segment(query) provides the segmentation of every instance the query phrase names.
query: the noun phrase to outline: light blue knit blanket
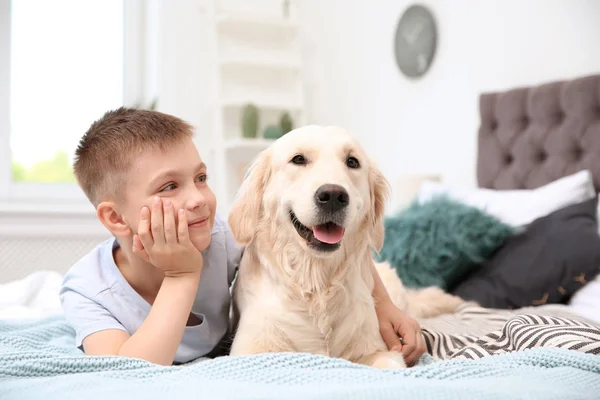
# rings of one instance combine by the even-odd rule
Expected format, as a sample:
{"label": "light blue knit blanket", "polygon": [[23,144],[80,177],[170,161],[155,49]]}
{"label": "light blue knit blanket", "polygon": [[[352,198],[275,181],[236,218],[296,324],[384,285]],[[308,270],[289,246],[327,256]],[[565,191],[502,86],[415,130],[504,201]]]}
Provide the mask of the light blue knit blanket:
{"label": "light blue knit blanket", "polygon": [[558,348],[541,348],[490,356],[474,360],[456,359],[436,362],[429,356],[424,356],[418,366],[404,370],[382,371],[341,360],[304,354],[271,354],[241,357],[223,357],[212,360],[203,360],[182,366],[160,367],[140,360],[114,357],[89,357],[74,348],[74,333],[61,317],[28,322],[10,323],[0,321],[0,399],[71,399],[78,400],[101,399],[105,400],[128,399],[325,399],[523,399],[600,399],[600,356]]}

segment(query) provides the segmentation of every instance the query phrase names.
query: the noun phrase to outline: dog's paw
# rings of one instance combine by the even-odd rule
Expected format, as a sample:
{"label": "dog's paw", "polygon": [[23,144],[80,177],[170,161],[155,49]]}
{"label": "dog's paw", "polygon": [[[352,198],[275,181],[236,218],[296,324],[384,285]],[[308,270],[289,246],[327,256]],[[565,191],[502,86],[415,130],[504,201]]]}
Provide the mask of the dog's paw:
{"label": "dog's paw", "polygon": [[407,367],[403,356],[400,352],[389,351],[387,352],[381,352],[375,354],[372,360],[371,366],[375,368],[382,369],[401,369]]}

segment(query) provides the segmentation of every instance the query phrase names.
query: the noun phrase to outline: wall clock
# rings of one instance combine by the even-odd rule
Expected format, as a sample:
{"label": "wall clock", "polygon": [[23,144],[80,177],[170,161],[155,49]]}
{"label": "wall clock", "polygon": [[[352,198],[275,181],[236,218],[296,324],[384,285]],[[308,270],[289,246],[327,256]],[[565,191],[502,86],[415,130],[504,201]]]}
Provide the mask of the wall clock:
{"label": "wall clock", "polygon": [[394,47],[396,63],[402,73],[408,77],[413,78],[418,78],[425,74],[430,67],[435,54],[437,42],[437,29],[435,21],[430,11],[425,7],[421,5],[412,5],[404,12],[399,21],[396,30],[394,41]]}

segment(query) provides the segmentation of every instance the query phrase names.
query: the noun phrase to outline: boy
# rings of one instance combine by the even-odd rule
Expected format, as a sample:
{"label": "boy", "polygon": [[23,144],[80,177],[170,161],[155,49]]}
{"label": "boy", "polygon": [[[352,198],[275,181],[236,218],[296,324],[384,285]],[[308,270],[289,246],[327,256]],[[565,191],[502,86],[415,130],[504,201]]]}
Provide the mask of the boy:
{"label": "boy", "polygon": [[[98,218],[113,236],[76,263],[65,276],[60,295],[66,319],[76,330],[76,345],[89,355],[117,355],[140,358],[158,364],[185,363],[200,357],[221,355],[227,352],[230,329],[229,325],[230,289],[242,252],[236,244],[224,218],[216,214],[216,200],[207,183],[207,171],[192,140],[194,128],[176,117],[153,111],[120,108],[106,114],[92,125],[81,140],[77,150],[74,170],[79,184],[96,209]],[[402,351],[409,366],[423,354],[425,347],[418,323],[386,301],[381,301],[377,311],[382,334],[388,346]],[[382,283],[378,279],[377,298],[388,298]],[[397,332],[403,337],[404,345],[398,340]]]}
{"label": "boy", "polygon": [[97,210],[97,217],[114,237],[104,242],[73,266],[65,277],[60,295],[66,318],[76,331],[76,345],[90,355],[120,355],[140,358],[159,364],[184,363],[202,356],[223,353],[228,335],[230,295],[229,291],[241,254],[223,218],[216,214],[216,200],[207,183],[207,172],[192,140],[193,128],[178,118],[156,112],[121,108],[106,114],[92,125],[79,143],[74,168],[78,183]]}

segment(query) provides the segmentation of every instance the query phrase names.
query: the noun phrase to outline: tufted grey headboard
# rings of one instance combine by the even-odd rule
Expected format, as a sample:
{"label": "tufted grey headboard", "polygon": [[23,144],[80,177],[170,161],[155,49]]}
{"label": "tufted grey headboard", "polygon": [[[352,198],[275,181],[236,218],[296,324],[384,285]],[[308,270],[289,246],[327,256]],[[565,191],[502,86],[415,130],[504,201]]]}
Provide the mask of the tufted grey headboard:
{"label": "tufted grey headboard", "polygon": [[571,80],[554,82],[531,87],[517,88],[501,92],[485,93],[480,96],[480,125],[478,134],[477,179],[479,187],[495,189],[532,189],[584,169],[589,169],[593,176],[596,189],[600,192],[600,74]]}

